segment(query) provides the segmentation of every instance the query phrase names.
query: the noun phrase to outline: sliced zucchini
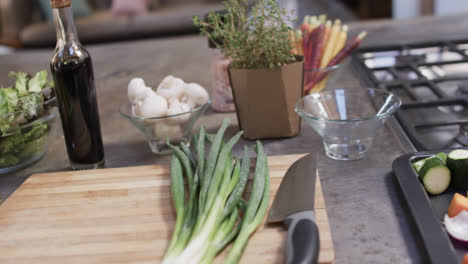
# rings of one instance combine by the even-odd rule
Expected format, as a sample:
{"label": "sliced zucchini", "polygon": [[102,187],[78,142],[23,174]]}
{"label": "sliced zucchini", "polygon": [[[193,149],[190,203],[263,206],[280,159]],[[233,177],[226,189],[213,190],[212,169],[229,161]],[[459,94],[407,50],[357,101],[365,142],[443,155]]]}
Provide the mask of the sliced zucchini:
{"label": "sliced zucchini", "polygon": [[430,159],[433,157],[437,157],[442,160],[442,161],[444,165],[446,164],[447,156],[445,153],[441,152],[435,155],[425,158],[414,163],[413,164],[413,168],[415,169],[416,173],[419,173],[420,170],[428,159]]}
{"label": "sliced zucchini", "polygon": [[452,172],[451,186],[458,189],[468,189],[468,150],[461,149],[451,151],[448,155],[447,162],[448,167]]}
{"label": "sliced zucchini", "polygon": [[439,157],[434,156],[427,159],[422,167],[419,172],[420,178],[427,192],[434,195],[442,193],[449,187],[451,180],[451,171],[447,168],[443,162]]}

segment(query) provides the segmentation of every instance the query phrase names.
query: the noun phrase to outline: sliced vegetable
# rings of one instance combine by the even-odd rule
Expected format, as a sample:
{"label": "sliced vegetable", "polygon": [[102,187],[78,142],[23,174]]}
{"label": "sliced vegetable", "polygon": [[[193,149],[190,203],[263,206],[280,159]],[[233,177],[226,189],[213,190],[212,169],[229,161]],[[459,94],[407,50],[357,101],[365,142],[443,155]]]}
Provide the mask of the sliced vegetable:
{"label": "sliced vegetable", "polygon": [[429,193],[434,195],[439,194],[445,191],[448,187],[450,183],[451,176],[451,172],[445,165],[441,159],[437,157],[432,157],[427,159],[425,163],[422,167],[419,172],[419,176],[425,188]]}
{"label": "sliced vegetable", "polygon": [[468,253],[466,253],[462,261],[462,264],[468,264]]}
{"label": "sliced vegetable", "polygon": [[441,152],[435,155],[422,159],[416,162],[412,165],[416,172],[417,173],[419,173],[420,170],[428,159],[430,159],[433,157],[437,157],[441,159],[443,161],[444,165],[446,164],[447,156],[445,153]]}
{"label": "sliced vegetable", "polygon": [[447,213],[449,217],[453,217],[457,215],[461,212],[464,211],[468,211],[468,198],[456,192],[452,200],[448,209]]}
{"label": "sliced vegetable", "polygon": [[463,210],[460,213],[453,217],[450,217],[446,214],[444,217],[444,221],[445,227],[448,233],[453,237],[459,240],[464,241],[468,241],[468,211]]}
{"label": "sliced vegetable", "polygon": [[447,165],[449,169],[450,169],[452,173],[451,186],[455,188],[462,189],[468,189],[468,150],[460,149],[451,151],[448,155],[447,160]]}

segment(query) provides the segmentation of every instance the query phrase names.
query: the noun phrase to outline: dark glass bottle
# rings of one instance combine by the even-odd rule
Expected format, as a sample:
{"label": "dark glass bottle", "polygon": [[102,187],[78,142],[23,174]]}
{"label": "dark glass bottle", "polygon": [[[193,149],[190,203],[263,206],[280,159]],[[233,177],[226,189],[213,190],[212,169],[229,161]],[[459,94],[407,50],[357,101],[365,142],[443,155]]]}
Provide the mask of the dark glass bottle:
{"label": "dark glass bottle", "polygon": [[71,0],[51,0],[51,2],[57,34],[57,44],[50,65],[55,85],[57,100],[69,158],[72,169],[88,169],[104,167],[104,152],[101,133],[93,70],[91,59],[89,54],[79,41],[71,12]]}

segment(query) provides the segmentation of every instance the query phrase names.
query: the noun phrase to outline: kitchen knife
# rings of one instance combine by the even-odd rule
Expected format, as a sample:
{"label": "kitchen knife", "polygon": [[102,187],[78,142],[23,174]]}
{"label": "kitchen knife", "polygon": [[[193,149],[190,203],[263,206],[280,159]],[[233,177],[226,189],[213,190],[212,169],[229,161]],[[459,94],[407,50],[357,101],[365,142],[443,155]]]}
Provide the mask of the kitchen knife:
{"label": "kitchen knife", "polygon": [[287,171],[279,187],[268,217],[268,223],[280,222],[284,222],[288,230],[286,241],[286,264],[304,264],[317,263],[318,259],[319,245],[319,235],[317,226],[315,222],[314,206],[316,175],[316,155],[310,154],[296,161]]}

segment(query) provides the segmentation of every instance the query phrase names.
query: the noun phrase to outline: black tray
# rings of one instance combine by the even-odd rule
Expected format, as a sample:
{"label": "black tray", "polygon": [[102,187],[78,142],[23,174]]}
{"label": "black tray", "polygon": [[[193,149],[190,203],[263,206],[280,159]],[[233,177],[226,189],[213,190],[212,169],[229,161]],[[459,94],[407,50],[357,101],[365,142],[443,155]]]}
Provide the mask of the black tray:
{"label": "black tray", "polygon": [[[412,163],[420,159],[442,152],[448,153],[450,150],[444,151],[433,151],[419,152],[407,154],[400,157],[395,160],[392,165],[394,174],[400,186],[413,218],[414,218],[418,231],[422,238],[425,247],[432,263],[460,263],[464,256],[468,251],[468,243],[458,241],[452,238],[447,234],[443,225],[443,220],[453,196],[458,191],[450,188],[442,194],[438,195],[428,195],[420,181],[417,174],[412,167]],[[466,189],[464,193],[460,191],[461,194],[466,195]]]}

